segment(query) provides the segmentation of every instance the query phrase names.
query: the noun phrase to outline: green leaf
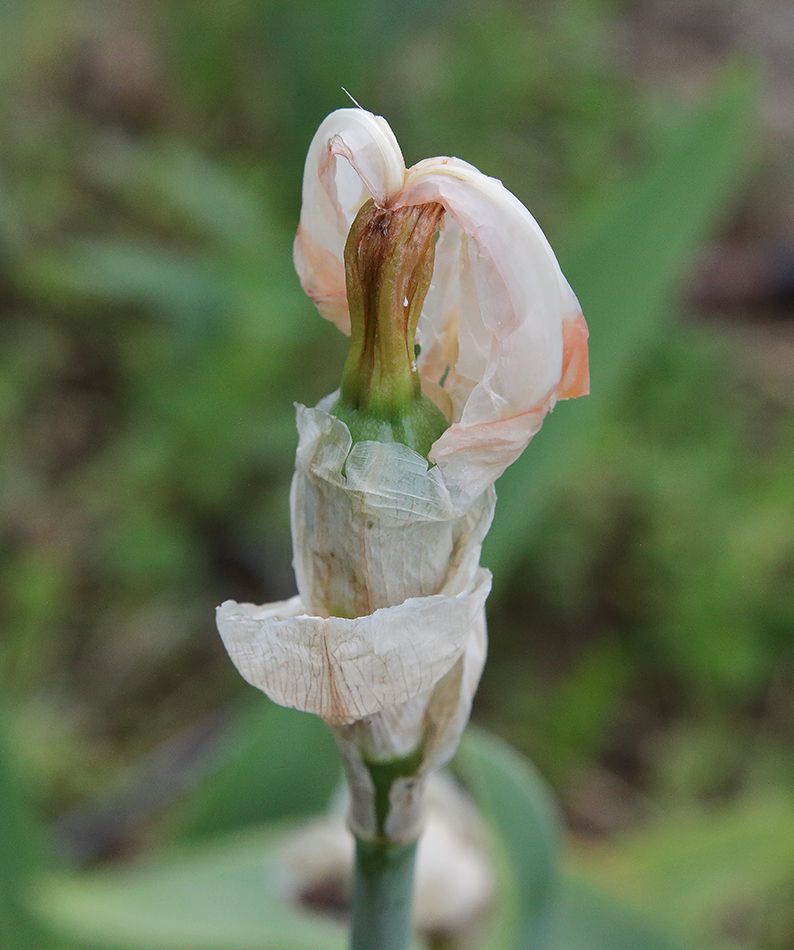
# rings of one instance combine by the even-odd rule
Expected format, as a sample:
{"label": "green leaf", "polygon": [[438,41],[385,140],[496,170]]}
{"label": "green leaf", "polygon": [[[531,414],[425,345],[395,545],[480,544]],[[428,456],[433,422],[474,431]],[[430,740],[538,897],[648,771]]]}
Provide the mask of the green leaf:
{"label": "green leaf", "polygon": [[338,752],[332,738],[319,717],[276,706],[258,694],[239,713],[233,726],[224,757],[217,770],[196,789],[186,805],[181,837],[193,839],[240,828],[245,825],[322,812],[341,778]]}
{"label": "green leaf", "polygon": [[650,908],[659,916],[668,914],[673,907],[680,927],[700,939],[708,939],[736,917],[737,909],[751,928],[755,919],[766,920],[788,907],[779,908],[780,895],[790,893],[794,879],[794,797],[787,788],[750,792],[725,808],[668,815],[648,828],[637,830],[613,844],[594,849],[578,863],[583,874],[638,905]]}
{"label": "green leaf", "polygon": [[285,829],[256,830],[212,846],[204,846],[151,867],[133,871],[101,871],[89,875],[49,877],[37,888],[36,905],[42,917],[64,936],[92,950],[343,950],[347,945],[346,929],[336,922],[290,906],[282,897],[286,870],[279,865],[279,845]]}
{"label": "green leaf", "polygon": [[549,946],[549,950],[684,950],[685,945],[681,939],[666,932],[662,926],[650,921],[647,916],[619,904],[617,900],[588,884],[569,878],[565,883],[561,900],[556,934]]}
{"label": "green leaf", "polygon": [[652,348],[672,327],[672,299],[680,278],[706,235],[716,227],[745,168],[754,115],[755,74],[735,69],[712,100],[685,119],[658,149],[648,169],[604,204],[573,245],[559,250],[562,267],[578,296],[590,328],[591,396],[558,408],[521,458],[499,480],[500,510],[486,542],[485,560],[494,572],[495,587],[506,582],[517,552],[531,546],[535,527],[546,510],[562,472],[576,469],[578,456],[585,453]]}
{"label": "green leaf", "polygon": [[138,209],[143,205],[152,217],[169,212],[199,235],[210,237],[222,247],[234,248],[237,254],[247,256],[259,253],[262,245],[272,241],[273,225],[264,212],[260,196],[227,167],[192,149],[183,142],[170,141],[152,146],[140,145],[131,153],[131,165],[128,178],[118,184],[130,206]]}
{"label": "green leaf", "polygon": [[499,912],[508,918],[500,924],[500,946],[538,950],[547,947],[558,899],[559,879],[560,824],[556,805],[546,784],[529,762],[496,737],[470,728],[467,732],[455,761],[455,767],[485,815],[493,824],[501,840],[507,867],[507,875],[503,875],[499,885],[508,891],[502,895]]}
{"label": "green leaf", "polygon": [[454,764],[498,836],[495,859],[499,881],[496,913],[506,919],[498,921],[489,947],[500,950],[683,950],[682,940],[630,906],[624,906],[600,888],[560,872],[560,819],[549,788],[528,761],[501,741],[483,732],[468,730]]}
{"label": "green leaf", "polygon": [[[290,870],[282,864],[282,847],[294,830],[292,825],[272,825],[190,848],[148,867],[43,878],[34,893],[34,905],[43,920],[60,935],[90,950],[332,950],[347,946],[346,928],[334,921],[309,913],[285,900]],[[529,763],[499,740],[475,731],[466,738],[456,764],[496,832],[495,862],[499,879],[496,914],[485,944],[491,950],[679,950],[684,946],[636,912],[581,881],[559,877],[559,821],[549,791]]]}
{"label": "green leaf", "polygon": [[104,305],[129,306],[145,309],[150,308],[169,316],[175,327],[191,338],[200,338],[215,331],[228,307],[228,291],[212,262],[200,256],[166,248],[157,248],[120,239],[74,241],[64,254],[42,255],[28,263],[25,278],[36,294],[42,294],[62,304],[64,300],[90,300]]}
{"label": "green leaf", "polygon": [[0,708],[0,934],[3,950],[42,950],[52,944],[35,923],[27,907],[28,890],[33,877],[43,868],[42,834],[25,794],[22,781],[16,769],[6,735],[6,717]]}

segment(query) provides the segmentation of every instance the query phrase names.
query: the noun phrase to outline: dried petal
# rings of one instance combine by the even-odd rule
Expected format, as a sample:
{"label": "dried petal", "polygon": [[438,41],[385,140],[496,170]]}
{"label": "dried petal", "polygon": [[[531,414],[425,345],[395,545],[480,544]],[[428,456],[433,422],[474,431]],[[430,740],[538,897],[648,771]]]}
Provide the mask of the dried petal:
{"label": "dried petal", "polygon": [[[455,406],[454,424],[435,443],[429,457],[439,465],[450,488],[456,487],[466,499],[473,500],[519,456],[558,398],[574,393],[575,386],[560,388],[566,365],[574,365],[580,389],[587,374],[586,327],[576,300],[540,227],[524,205],[499,182],[456,158],[421,161],[408,172],[398,203],[440,202],[457,227],[446,225],[443,243],[437,250],[439,277],[427,299],[416,336],[424,353],[419,361],[419,373],[435,382],[443,379]],[[576,333],[566,335],[566,324],[576,326]],[[449,353],[446,365],[438,350]]]}
{"label": "dried petal", "polygon": [[455,665],[483,618],[484,604],[491,585],[490,572],[478,568],[466,590],[455,596],[439,595],[407,599],[404,603],[353,619],[307,616],[299,598],[262,607],[226,601],[217,611],[217,625],[227,651],[243,677],[277,703],[319,715],[329,723],[349,723],[373,715],[431,690]]}
{"label": "dried petal", "polygon": [[[305,168],[302,211],[294,252],[300,281],[323,315],[350,332],[345,282],[344,247],[353,218],[369,197],[382,210],[438,203],[445,213],[436,247],[433,278],[418,324],[422,386],[453,424],[432,444],[430,462],[402,443],[354,442],[346,425],[327,411],[338,399],[334,393],[313,410],[298,406],[299,443],[290,498],[298,598],[264,607],[227,602],[218,609],[218,629],[240,674],[278,703],[320,715],[330,725],[344,756],[352,796],[351,827],[364,836],[386,833],[394,840],[408,840],[418,833],[423,777],[450,759],[467,721],[486,653],[485,603],[491,574],[479,567],[480,549],[495,509],[493,483],[524,448],[556,401],[588,392],[587,327],[577,302],[540,227],[524,206],[498,181],[455,158],[428,159],[406,172],[401,151],[386,121],[360,109],[344,109],[327,117],[312,141]],[[372,763],[408,758],[421,752],[421,762],[389,785],[391,808],[384,823],[376,815]]]}
{"label": "dried petal", "polygon": [[[493,515],[495,496],[491,491],[461,510],[446,486],[437,467],[428,468],[427,460],[401,443],[360,442],[351,447],[351,436],[345,424],[320,408],[297,407],[300,438],[291,494],[294,563],[299,593],[309,612],[321,616],[360,616],[409,598],[440,593],[457,594],[468,582]],[[321,406],[333,401],[332,395]]]}

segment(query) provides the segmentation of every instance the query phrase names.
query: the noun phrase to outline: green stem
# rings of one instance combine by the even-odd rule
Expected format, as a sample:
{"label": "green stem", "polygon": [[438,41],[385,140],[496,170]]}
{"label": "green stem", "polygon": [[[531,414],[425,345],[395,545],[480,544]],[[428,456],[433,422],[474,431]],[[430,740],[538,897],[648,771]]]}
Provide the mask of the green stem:
{"label": "green stem", "polygon": [[414,883],[414,872],[417,842],[396,844],[384,839],[368,840],[356,838],[355,868],[351,912],[351,950],[407,950],[412,940],[412,906]]}

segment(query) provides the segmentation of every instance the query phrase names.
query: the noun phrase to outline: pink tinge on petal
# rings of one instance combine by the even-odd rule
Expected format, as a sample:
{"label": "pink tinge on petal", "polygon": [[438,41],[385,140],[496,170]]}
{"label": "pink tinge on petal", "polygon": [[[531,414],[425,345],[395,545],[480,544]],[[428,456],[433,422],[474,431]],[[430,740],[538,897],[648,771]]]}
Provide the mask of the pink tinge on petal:
{"label": "pink tinge on petal", "polygon": [[472,425],[454,424],[435,442],[430,452],[430,460],[438,465],[446,482],[459,497],[458,502],[463,507],[484,491],[518,458],[534,435],[539,431],[546,413],[553,407],[555,397],[551,396],[530,410],[511,417]]}
{"label": "pink tinge on petal", "polygon": [[588,343],[589,331],[584,316],[580,313],[573,319],[565,319],[562,326],[563,334],[563,365],[560,383],[557,387],[556,392],[558,399],[568,399],[590,394]]}
{"label": "pink tinge on petal", "polygon": [[358,210],[370,196],[385,207],[400,190],[404,181],[405,167],[399,145],[385,120],[361,109],[340,109],[326,117],[311,142],[304,169],[300,223],[294,250],[295,265],[304,288],[322,314],[345,332],[350,332],[345,288],[344,249],[350,226]]}
{"label": "pink tinge on petal", "polygon": [[336,256],[317,242],[299,225],[294,243],[293,254],[294,264],[304,291],[311,299],[322,316],[332,322],[336,327],[347,335],[351,332],[346,290],[344,266]]}
{"label": "pink tinge on petal", "polygon": [[437,246],[433,279],[417,329],[419,373],[453,424],[429,453],[447,480],[455,483],[458,497],[472,499],[490,485],[520,454],[558,398],[573,398],[589,392],[588,330],[577,301],[540,226],[514,194],[467,163],[455,158],[426,159],[406,171],[399,147],[386,121],[360,109],[333,112],[322,124],[311,144],[306,164],[301,222],[295,244],[295,261],[303,286],[324,316],[349,333],[343,257],[344,242],[355,213],[369,193],[382,207],[441,202],[447,213]]}
{"label": "pink tinge on petal", "polygon": [[[455,158],[434,158],[419,163],[407,171],[405,187],[398,201],[406,204],[439,201],[457,226],[450,231],[452,240],[439,242],[443,267],[438,270],[420,322],[420,343],[441,340],[451,315],[458,314],[457,332],[458,356],[451,370],[475,383],[458,416],[471,425],[514,416],[530,410],[555,387],[561,375],[563,351],[562,321],[571,303],[558,263],[539,225],[520,201],[497,180],[484,175],[472,166]],[[437,305],[439,312],[430,312],[430,303]]]}

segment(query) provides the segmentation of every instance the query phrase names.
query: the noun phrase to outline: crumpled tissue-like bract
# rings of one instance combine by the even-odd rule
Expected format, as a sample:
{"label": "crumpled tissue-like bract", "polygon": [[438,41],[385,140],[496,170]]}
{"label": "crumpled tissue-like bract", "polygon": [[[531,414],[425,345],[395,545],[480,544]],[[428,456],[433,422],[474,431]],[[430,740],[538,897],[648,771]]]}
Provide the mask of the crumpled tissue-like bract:
{"label": "crumpled tissue-like bract", "polygon": [[484,603],[490,588],[490,573],[479,567],[481,545],[494,513],[495,493],[490,489],[462,515],[457,513],[438,469],[403,444],[364,442],[352,446],[348,427],[321,408],[298,407],[299,444],[290,500],[298,597],[264,607],[226,602],[218,610],[218,627],[228,651],[243,676],[278,703],[321,715],[329,724],[348,725],[382,713],[407,740],[386,739],[372,754],[407,754],[430,728],[424,716],[431,695],[453,670],[471,700],[485,655]]}

